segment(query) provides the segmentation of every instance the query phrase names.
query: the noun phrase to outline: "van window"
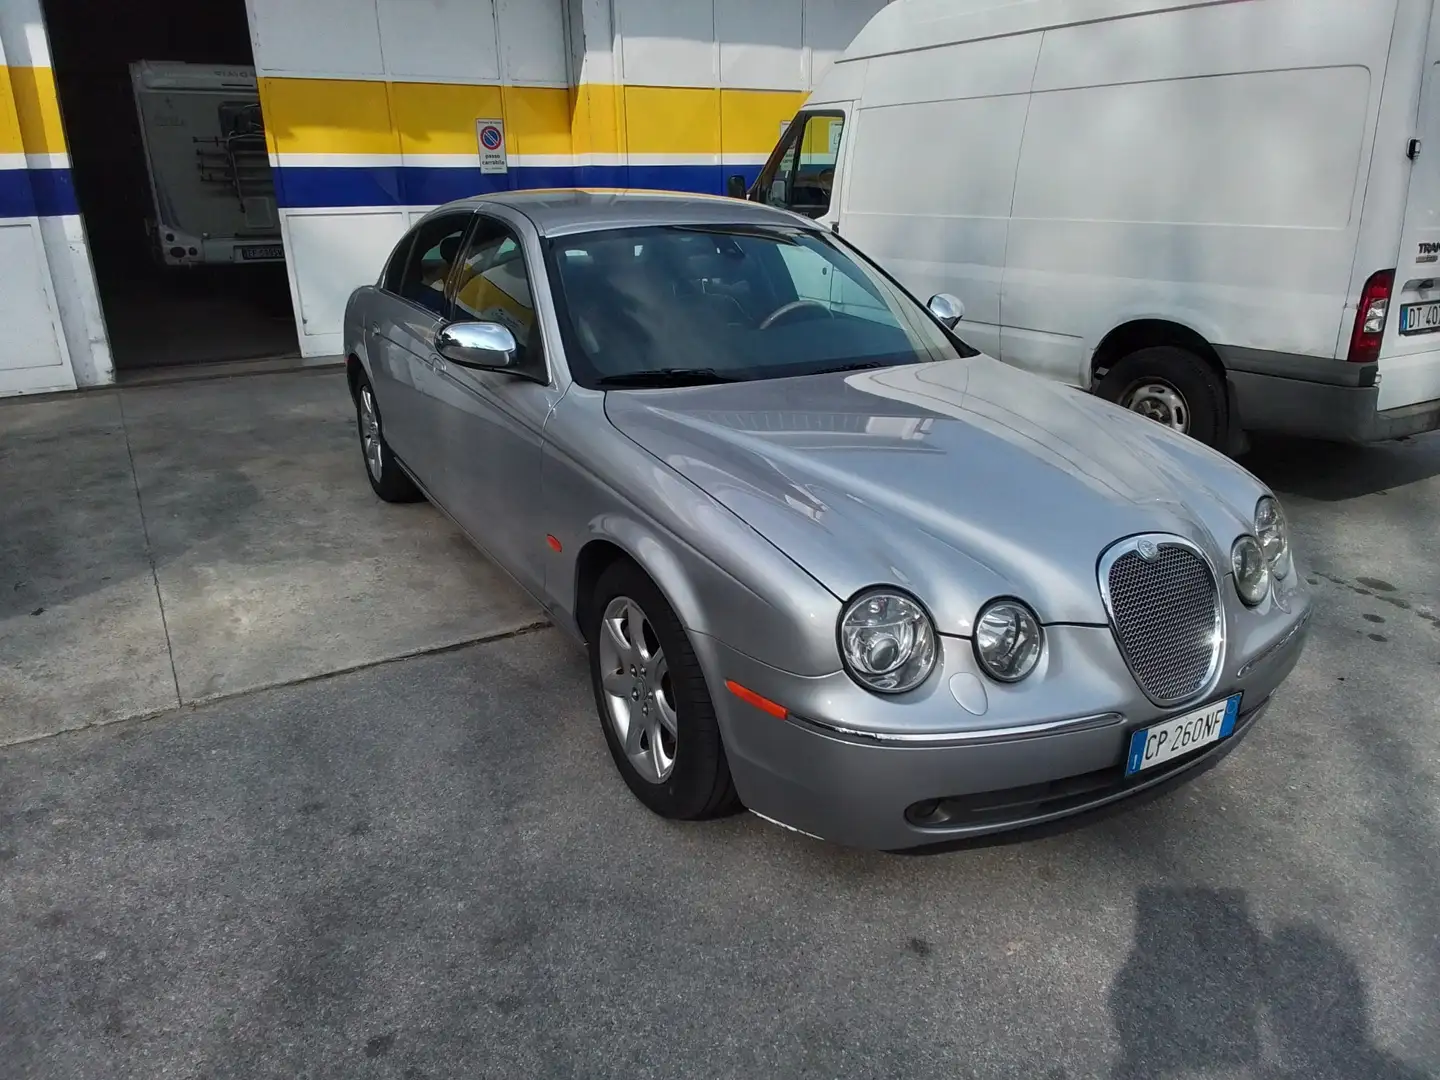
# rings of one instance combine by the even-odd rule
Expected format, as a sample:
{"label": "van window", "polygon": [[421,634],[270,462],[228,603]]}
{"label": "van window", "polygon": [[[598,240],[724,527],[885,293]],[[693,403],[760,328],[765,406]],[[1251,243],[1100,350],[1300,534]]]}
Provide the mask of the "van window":
{"label": "van window", "polygon": [[766,203],[817,218],[824,216],[830,208],[831,194],[844,124],[843,114],[800,114],[791,126],[758,180],[759,197]]}

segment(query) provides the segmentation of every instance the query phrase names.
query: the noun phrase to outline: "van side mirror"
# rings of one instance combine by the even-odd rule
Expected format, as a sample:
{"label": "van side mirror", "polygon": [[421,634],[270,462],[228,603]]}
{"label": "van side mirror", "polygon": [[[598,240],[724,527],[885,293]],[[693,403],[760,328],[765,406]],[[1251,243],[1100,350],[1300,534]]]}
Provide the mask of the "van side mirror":
{"label": "van side mirror", "polygon": [[964,305],[959,299],[947,293],[933,295],[928,302],[927,307],[931,314],[945,326],[952,329],[964,316]]}
{"label": "van side mirror", "polygon": [[455,322],[442,328],[436,335],[435,350],[443,358],[462,367],[489,370],[514,370],[518,364],[518,345],[511,331],[497,322]]}
{"label": "van side mirror", "polygon": [[743,175],[737,174],[732,174],[727,179],[726,194],[730,197],[744,200],[747,196],[747,187]]}

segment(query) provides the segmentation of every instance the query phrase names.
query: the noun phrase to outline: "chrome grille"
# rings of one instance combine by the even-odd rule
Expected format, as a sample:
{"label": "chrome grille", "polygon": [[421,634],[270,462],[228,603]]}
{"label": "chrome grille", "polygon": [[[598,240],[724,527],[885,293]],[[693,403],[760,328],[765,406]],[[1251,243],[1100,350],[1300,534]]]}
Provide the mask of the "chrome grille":
{"label": "chrome grille", "polygon": [[[1157,704],[1174,706],[1207,690],[1217,667],[1223,642],[1223,621],[1216,579],[1210,565],[1190,543],[1177,537],[1152,535],[1132,538],[1110,547],[1100,561],[1100,584],[1117,641],[1140,688]],[[1140,554],[1141,548],[1154,556],[1148,559]]]}

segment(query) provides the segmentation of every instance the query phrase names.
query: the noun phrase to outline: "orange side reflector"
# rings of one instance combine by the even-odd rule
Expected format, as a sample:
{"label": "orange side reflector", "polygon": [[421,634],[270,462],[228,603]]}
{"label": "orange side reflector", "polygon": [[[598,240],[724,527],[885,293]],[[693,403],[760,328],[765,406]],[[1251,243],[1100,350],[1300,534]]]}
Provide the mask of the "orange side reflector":
{"label": "orange side reflector", "polygon": [[558,538],[551,534],[547,534],[546,541],[550,548],[555,551],[558,552],[562,551],[562,545]]}
{"label": "orange side reflector", "polygon": [[727,680],[726,687],[730,692],[742,700],[760,710],[780,719],[786,719],[788,714],[786,708],[731,680]]}

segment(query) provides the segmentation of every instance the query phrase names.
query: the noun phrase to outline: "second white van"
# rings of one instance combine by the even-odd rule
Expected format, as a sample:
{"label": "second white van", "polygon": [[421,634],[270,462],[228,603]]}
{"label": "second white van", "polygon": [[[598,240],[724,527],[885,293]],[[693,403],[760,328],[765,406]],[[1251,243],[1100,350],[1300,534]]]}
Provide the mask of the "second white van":
{"label": "second white van", "polygon": [[895,0],[871,19],[794,120],[747,195],[830,223],[921,297],[952,292],[966,305],[962,337],[1005,362],[1089,389],[1232,453],[1242,448],[1244,431],[1267,430],[1345,441],[1379,440],[1440,428],[1440,18],[1432,18],[1433,0],[1016,0]]}

